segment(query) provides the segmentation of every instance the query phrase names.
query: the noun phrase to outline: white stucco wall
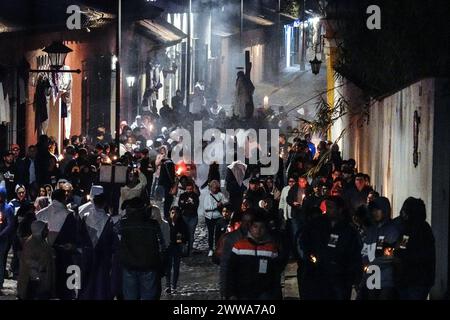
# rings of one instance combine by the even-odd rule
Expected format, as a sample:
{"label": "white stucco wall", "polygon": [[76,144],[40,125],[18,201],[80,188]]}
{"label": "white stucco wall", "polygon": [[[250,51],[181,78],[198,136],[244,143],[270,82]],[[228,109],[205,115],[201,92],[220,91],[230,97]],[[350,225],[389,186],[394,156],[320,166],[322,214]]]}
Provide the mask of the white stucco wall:
{"label": "white stucco wall", "polygon": [[[389,198],[393,206],[393,217],[397,216],[404,200],[410,196],[422,198],[426,204],[427,220],[431,225],[435,237],[436,255],[436,271],[435,284],[430,295],[432,299],[442,299],[448,292],[449,254],[450,174],[450,79],[434,78],[421,80],[394,94],[374,103],[370,110],[370,115],[368,123],[361,122],[357,117],[347,117],[338,123],[332,131],[333,139],[337,137],[343,129],[353,125],[344,136],[340,144],[344,159],[353,158],[357,161],[359,171],[367,173],[371,176],[373,186],[383,195]],[[421,118],[418,143],[419,161],[417,168],[413,163],[413,126],[415,109]],[[361,91],[353,85],[348,83],[335,93],[335,99],[341,95],[355,103],[360,103]]]}
{"label": "white stucco wall", "polygon": [[[344,159],[352,158],[356,160],[359,171],[370,175],[375,189],[385,196],[390,199],[393,209],[393,217],[397,216],[405,199],[410,196],[421,198],[426,203],[427,211],[427,220],[431,223],[433,139],[434,79],[424,79],[392,95],[374,103],[370,110],[370,115],[368,123],[364,123],[359,117],[348,117],[339,122],[332,132],[333,140],[337,138],[343,128],[349,129],[340,143]],[[413,162],[413,122],[415,109],[421,118],[419,136],[419,164],[415,168]],[[353,85],[346,85],[339,92],[355,103],[360,99],[360,92]]]}

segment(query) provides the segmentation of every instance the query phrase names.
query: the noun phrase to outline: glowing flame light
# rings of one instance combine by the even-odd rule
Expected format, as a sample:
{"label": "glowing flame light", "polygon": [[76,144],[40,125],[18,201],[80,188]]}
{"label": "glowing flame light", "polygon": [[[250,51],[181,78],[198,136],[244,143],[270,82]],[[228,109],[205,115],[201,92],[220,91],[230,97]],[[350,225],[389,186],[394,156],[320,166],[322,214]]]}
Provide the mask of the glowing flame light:
{"label": "glowing flame light", "polygon": [[177,176],[181,176],[182,175],[187,171],[187,167],[185,163],[182,161],[181,161],[177,163],[176,167],[176,171],[175,171]]}
{"label": "glowing flame light", "polygon": [[391,257],[389,256],[393,256],[393,253],[394,249],[392,248],[385,248],[384,251],[384,256]]}

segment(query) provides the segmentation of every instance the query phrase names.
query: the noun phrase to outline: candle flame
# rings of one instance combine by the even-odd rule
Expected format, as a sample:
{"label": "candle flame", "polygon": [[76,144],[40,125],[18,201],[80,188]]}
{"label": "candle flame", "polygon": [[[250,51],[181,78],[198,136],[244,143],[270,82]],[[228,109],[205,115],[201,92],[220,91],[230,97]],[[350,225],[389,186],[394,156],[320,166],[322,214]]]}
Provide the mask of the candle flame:
{"label": "candle flame", "polygon": [[393,256],[393,248],[385,248],[384,251],[384,255],[390,257],[388,256]]}

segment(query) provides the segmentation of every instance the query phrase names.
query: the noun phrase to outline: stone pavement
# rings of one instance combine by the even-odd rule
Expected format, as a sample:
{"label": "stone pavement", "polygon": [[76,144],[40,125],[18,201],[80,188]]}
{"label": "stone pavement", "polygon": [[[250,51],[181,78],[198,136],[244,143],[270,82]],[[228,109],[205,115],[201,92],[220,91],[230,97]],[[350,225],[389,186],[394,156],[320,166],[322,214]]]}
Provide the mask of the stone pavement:
{"label": "stone pavement", "polygon": [[[196,230],[194,245],[194,253],[189,257],[183,258],[181,262],[177,294],[166,295],[162,292],[161,300],[220,300],[219,285],[219,266],[212,263],[211,258],[207,256],[208,252],[207,233],[204,217],[199,217],[199,223]],[[282,279],[283,283],[283,294],[286,299],[298,299],[298,293],[296,277],[296,263],[290,263],[287,268]],[[4,295],[0,296],[0,300],[16,300],[16,281],[8,279],[5,282],[3,291]],[[165,288],[165,278],[162,278],[163,292]]]}

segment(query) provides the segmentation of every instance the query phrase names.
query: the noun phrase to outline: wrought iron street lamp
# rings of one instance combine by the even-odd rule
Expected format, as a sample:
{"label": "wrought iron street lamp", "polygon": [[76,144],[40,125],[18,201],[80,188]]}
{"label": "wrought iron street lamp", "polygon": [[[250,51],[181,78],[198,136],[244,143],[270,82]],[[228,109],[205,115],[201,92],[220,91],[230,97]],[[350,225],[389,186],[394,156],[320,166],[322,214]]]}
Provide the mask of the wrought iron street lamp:
{"label": "wrought iron street lamp", "polygon": [[29,70],[29,72],[34,73],[48,72],[53,73],[81,73],[80,69],[73,70],[63,69],[62,68],[64,65],[67,54],[73,51],[72,49],[64,45],[62,42],[54,41],[51,45],[44,48],[43,51],[47,53],[50,61],[50,69],[48,70],[41,69],[35,70]]}
{"label": "wrought iron street lamp", "polygon": [[55,41],[50,45],[43,49],[43,51],[47,53],[50,60],[50,67],[58,70],[61,69],[64,65],[67,54],[73,51],[73,50],[66,46],[61,42],[57,41]]}

